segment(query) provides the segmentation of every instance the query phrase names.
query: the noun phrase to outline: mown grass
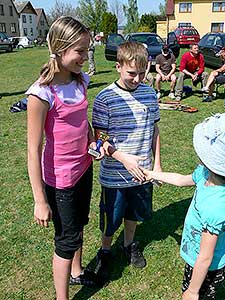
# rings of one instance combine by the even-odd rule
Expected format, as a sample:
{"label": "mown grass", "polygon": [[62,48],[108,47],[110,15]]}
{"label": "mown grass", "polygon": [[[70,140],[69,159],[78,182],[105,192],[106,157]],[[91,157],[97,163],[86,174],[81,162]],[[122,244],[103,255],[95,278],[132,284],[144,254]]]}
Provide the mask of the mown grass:
{"label": "mown grass", "polygon": [[[53,228],[52,223],[48,229],[39,228],[33,221],[33,201],[27,173],[26,154],[26,112],[13,114],[9,112],[9,107],[24,96],[24,92],[35,80],[38,76],[40,68],[48,58],[48,52],[46,48],[37,48],[12,52],[8,54],[0,53],[1,72],[0,83],[1,106],[0,113],[0,180],[1,184],[0,195],[0,299],[21,300],[54,299],[54,290],[51,269],[51,260],[53,249]],[[153,205],[154,213],[151,221],[138,225],[136,237],[140,242],[149,266],[142,270],[137,270],[127,265],[125,258],[119,249],[122,238],[122,230],[115,235],[113,250],[114,255],[112,267],[112,281],[106,288],[94,290],[83,287],[71,287],[71,299],[78,300],[96,299],[103,300],[119,299],[124,300],[133,299],[166,300],[170,299],[177,300],[181,299],[180,289],[184,262],[179,255],[179,246],[184,218],[193,193],[193,188],[179,188],[166,185],[160,188],[155,188]],[[211,103],[202,103],[200,94],[194,93],[188,98],[184,99],[183,103],[198,107],[199,113],[191,114],[175,111],[161,111],[161,120],[159,124],[161,137],[162,166],[164,170],[185,173],[191,173],[198,161],[192,146],[192,134],[193,128],[197,123],[213,113],[224,112],[223,103],[224,94],[220,93],[217,99]],[[99,163],[95,162],[94,187],[91,208],[90,221],[85,231],[84,248],[84,265],[93,264],[95,255],[100,245],[100,240],[98,206],[100,191],[98,180]],[[104,57],[104,48],[100,46],[96,52],[97,73],[91,80],[88,93],[90,103],[89,112],[90,119],[92,104],[95,96],[99,91],[117,78],[117,74],[113,62],[106,61]],[[225,287],[221,287],[219,300],[225,300]],[[164,84],[163,89],[168,89],[168,85]],[[161,100],[167,100],[166,96]]]}

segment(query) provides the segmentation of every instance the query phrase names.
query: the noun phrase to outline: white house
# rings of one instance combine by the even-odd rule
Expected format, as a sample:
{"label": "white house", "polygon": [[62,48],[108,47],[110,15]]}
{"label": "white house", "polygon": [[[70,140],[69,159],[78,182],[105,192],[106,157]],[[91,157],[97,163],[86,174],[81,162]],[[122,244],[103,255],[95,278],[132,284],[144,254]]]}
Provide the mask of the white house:
{"label": "white house", "polygon": [[19,24],[20,36],[26,36],[30,38],[32,40],[36,39],[38,37],[37,28],[37,14],[30,1],[27,1],[23,2],[15,2],[16,7],[19,14]]}

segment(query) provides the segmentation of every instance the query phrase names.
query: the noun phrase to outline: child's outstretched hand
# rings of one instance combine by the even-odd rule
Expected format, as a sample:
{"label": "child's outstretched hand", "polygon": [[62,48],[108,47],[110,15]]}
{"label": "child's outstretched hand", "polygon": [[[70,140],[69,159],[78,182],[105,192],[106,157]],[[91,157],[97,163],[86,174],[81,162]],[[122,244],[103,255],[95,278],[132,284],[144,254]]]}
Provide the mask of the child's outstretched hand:
{"label": "child's outstretched hand", "polygon": [[190,292],[188,288],[183,294],[182,296],[182,300],[199,300],[199,294],[197,293]]}

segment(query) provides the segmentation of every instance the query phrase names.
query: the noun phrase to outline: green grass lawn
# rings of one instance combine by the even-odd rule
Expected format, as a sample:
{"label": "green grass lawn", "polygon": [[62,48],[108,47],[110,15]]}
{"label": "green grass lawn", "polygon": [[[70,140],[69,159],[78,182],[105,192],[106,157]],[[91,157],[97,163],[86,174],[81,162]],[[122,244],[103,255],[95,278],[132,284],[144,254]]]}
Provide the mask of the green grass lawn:
{"label": "green grass lawn", "polygon": [[[21,300],[54,300],[54,293],[51,266],[53,247],[53,228],[52,223],[48,229],[41,228],[33,222],[33,200],[27,172],[26,153],[26,111],[14,114],[9,112],[9,107],[15,102],[23,98],[25,92],[38,76],[40,68],[48,59],[48,52],[46,48],[35,48],[0,54],[1,75],[0,80],[0,96],[2,94],[0,114],[0,180],[1,184],[0,195],[0,299]],[[154,189],[153,214],[152,220],[138,226],[136,235],[144,251],[149,266],[142,270],[137,270],[127,264],[125,259],[119,248],[122,240],[122,231],[116,234],[113,248],[112,281],[107,287],[97,290],[81,287],[70,287],[71,299],[78,300],[116,300],[146,300],[181,300],[180,291],[184,263],[179,254],[179,247],[184,219],[194,188],[180,188],[166,185]],[[191,174],[198,161],[192,146],[192,134],[194,126],[206,117],[218,112],[224,113],[222,87],[218,98],[210,103],[202,103],[201,95],[195,92],[192,96],[184,99],[182,103],[198,107],[199,111],[193,114],[176,111],[161,111],[161,119],[160,124],[162,164],[164,170]],[[94,187],[91,208],[90,221],[85,231],[84,248],[84,265],[93,264],[95,255],[100,245],[100,239],[98,207],[100,188],[98,181],[99,162],[95,162]],[[99,91],[117,78],[117,74],[113,62],[106,61],[104,57],[104,48],[99,46],[96,53],[97,74],[91,78],[88,94],[90,103],[89,112],[91,117],[92,104],[95,96]],[[225,300],[225,287],[221,287],[218,300]],[[168,91],[168,85],[164,84],[162,88]],[[161,100],[167,100],[166,96]]]}

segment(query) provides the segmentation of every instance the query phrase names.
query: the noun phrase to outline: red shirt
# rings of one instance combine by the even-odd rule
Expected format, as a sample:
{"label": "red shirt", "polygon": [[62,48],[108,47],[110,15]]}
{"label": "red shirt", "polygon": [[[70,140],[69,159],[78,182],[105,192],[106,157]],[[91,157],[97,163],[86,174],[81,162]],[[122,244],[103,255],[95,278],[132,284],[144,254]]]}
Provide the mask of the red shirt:
{"label": "red shirt", "polygon": [[198,75],[202,74],[204,70],[204,66],[205,64],[203,55],[200,53],[195,57],[189,52],[185,52],[181,58],[180,65],[180,70],[181,72],[185,69],[191,73],[193,74],[197,72]]}

